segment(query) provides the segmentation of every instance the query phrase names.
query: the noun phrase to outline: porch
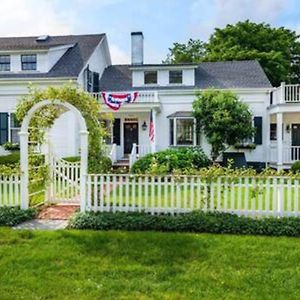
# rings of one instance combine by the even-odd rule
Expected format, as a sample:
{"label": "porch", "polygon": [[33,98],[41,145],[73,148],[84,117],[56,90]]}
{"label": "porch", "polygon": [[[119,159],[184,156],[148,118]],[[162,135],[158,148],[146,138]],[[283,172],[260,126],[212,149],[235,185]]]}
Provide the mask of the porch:
{"label": "porch", "polygon": [[268,142],[267,140],[268,148],[268,156],[267,160],[270,167],[274,167],[278,169],[289,169],[294,162],[300,160],[300,84],[287,85],[282,82],[281,86],[274,90],[270,95],[270,104],[268,108]]}
{"label": "porch", "polygon": [[[107,145],[107,154],[111,159],[114,167],[122,167],[127,168],[132,166],[136,160],[148,154],[156,151],[156,131],[157,115],[160,111],[160,103],[157,91],[141,91],[134,102],[130,103],[125,103],[117,110],[113,110],[105,104],[103,97],[98,93],[94,93],[93,96],[97,98],[99,102],[103,103],[102,111],[106,113],[112,113],[113,121],[112,125],[108,124],[107,127],[110,132],[110,138],[106,141]],[[150,143],[149,134],[151,111],[152,113],[152,121],[154,125],[154,137],[153,142]],[[131,92],[125,91],[116,93],[114,94],[126,94]]]}

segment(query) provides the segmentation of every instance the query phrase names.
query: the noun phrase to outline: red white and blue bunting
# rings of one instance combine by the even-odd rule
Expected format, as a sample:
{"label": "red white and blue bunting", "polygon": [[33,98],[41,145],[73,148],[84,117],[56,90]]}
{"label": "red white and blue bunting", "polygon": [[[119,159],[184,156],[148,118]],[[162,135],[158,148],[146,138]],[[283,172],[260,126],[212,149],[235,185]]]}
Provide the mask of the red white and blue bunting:
{"label": "red white and blue bunting", "polygon": [[112,93],[102,92],[102,96],[105,104],[115,111],[119,110],[121,106],[125,103],[133,103],[136,99],[138,95],[138,92],[124,93]]}

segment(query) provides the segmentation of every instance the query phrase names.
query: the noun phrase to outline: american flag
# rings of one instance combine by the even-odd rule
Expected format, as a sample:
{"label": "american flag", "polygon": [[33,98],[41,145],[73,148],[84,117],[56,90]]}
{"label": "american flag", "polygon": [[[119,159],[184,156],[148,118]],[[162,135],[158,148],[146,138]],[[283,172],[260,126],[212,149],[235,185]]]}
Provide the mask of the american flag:
{"label": "american flag", "polygon": [[154,140],[154,134],[155,136],[154,129],[153,114],[153,113],[151,108],[150,115],[150,119],[149,132],[149,136],[150,142],[152,142],[153,144]]}

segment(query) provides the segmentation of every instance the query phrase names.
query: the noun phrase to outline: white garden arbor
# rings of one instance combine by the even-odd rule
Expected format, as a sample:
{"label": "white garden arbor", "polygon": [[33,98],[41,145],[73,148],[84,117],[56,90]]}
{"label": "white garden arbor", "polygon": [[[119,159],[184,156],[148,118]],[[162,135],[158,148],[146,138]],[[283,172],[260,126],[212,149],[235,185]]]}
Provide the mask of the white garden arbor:
{"label": "white garden arbor", "polygon": [[80,111],[76,107],[69,103],[65,101],[55,100],[44,100],[37,103],[29,110],[27,114],[23,120],[20,133],[20,145],[21,179],[21,209],[27,209],[29,205],[29,162],[28,157],[29,153],[28,148],[29,127],[30,121],[36,112],[45,107],[54,105],[65,110],[70,111],[74,114],[79,122],[80,130],[79,132],[80,136],[80,210],[83,211],[85,210],[86,200],[86,181],[88,166],[88,133],[86,123]]}

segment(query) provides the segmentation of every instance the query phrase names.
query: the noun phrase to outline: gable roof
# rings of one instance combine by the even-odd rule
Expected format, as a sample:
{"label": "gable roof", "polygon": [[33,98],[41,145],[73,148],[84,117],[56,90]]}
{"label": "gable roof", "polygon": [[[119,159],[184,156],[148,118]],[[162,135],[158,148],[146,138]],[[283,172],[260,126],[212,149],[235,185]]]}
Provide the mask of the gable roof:
{"label": "gable roof", "polygon": [[74,46],[68,49],[52,68],[49,72],[45,73],[0,73],[0,78],[34,78],[57,77],[77,77],[82,69],[97,46],[105,36],[105,34],[91,34],[87,35],[78,35],[56,36],[51,36],[45,41],[36,42],[37,37],[18,37],[0,38],[0,50],[10,51],[19,50],[35,50],[48,49],[52,47],[73,44]]}
{"label": "gable roof", "polygon": [[[247,60],[243,61],[206,62],[199,63],[195,71],[195,86],[166,86],[132,87],[132,73],[130,69],[131,65],[113,65],[106,68],[100,80],[100,89],[103,90],[113,91],[136,90],[143,90],[158,89],[162,90],[191,89],[200,88],[198,89],[217,88],[221,89],[232,88],[272,88],[271,84],[259,63],[255,60]],[[159,69],[160,65],[156,65]]]}

